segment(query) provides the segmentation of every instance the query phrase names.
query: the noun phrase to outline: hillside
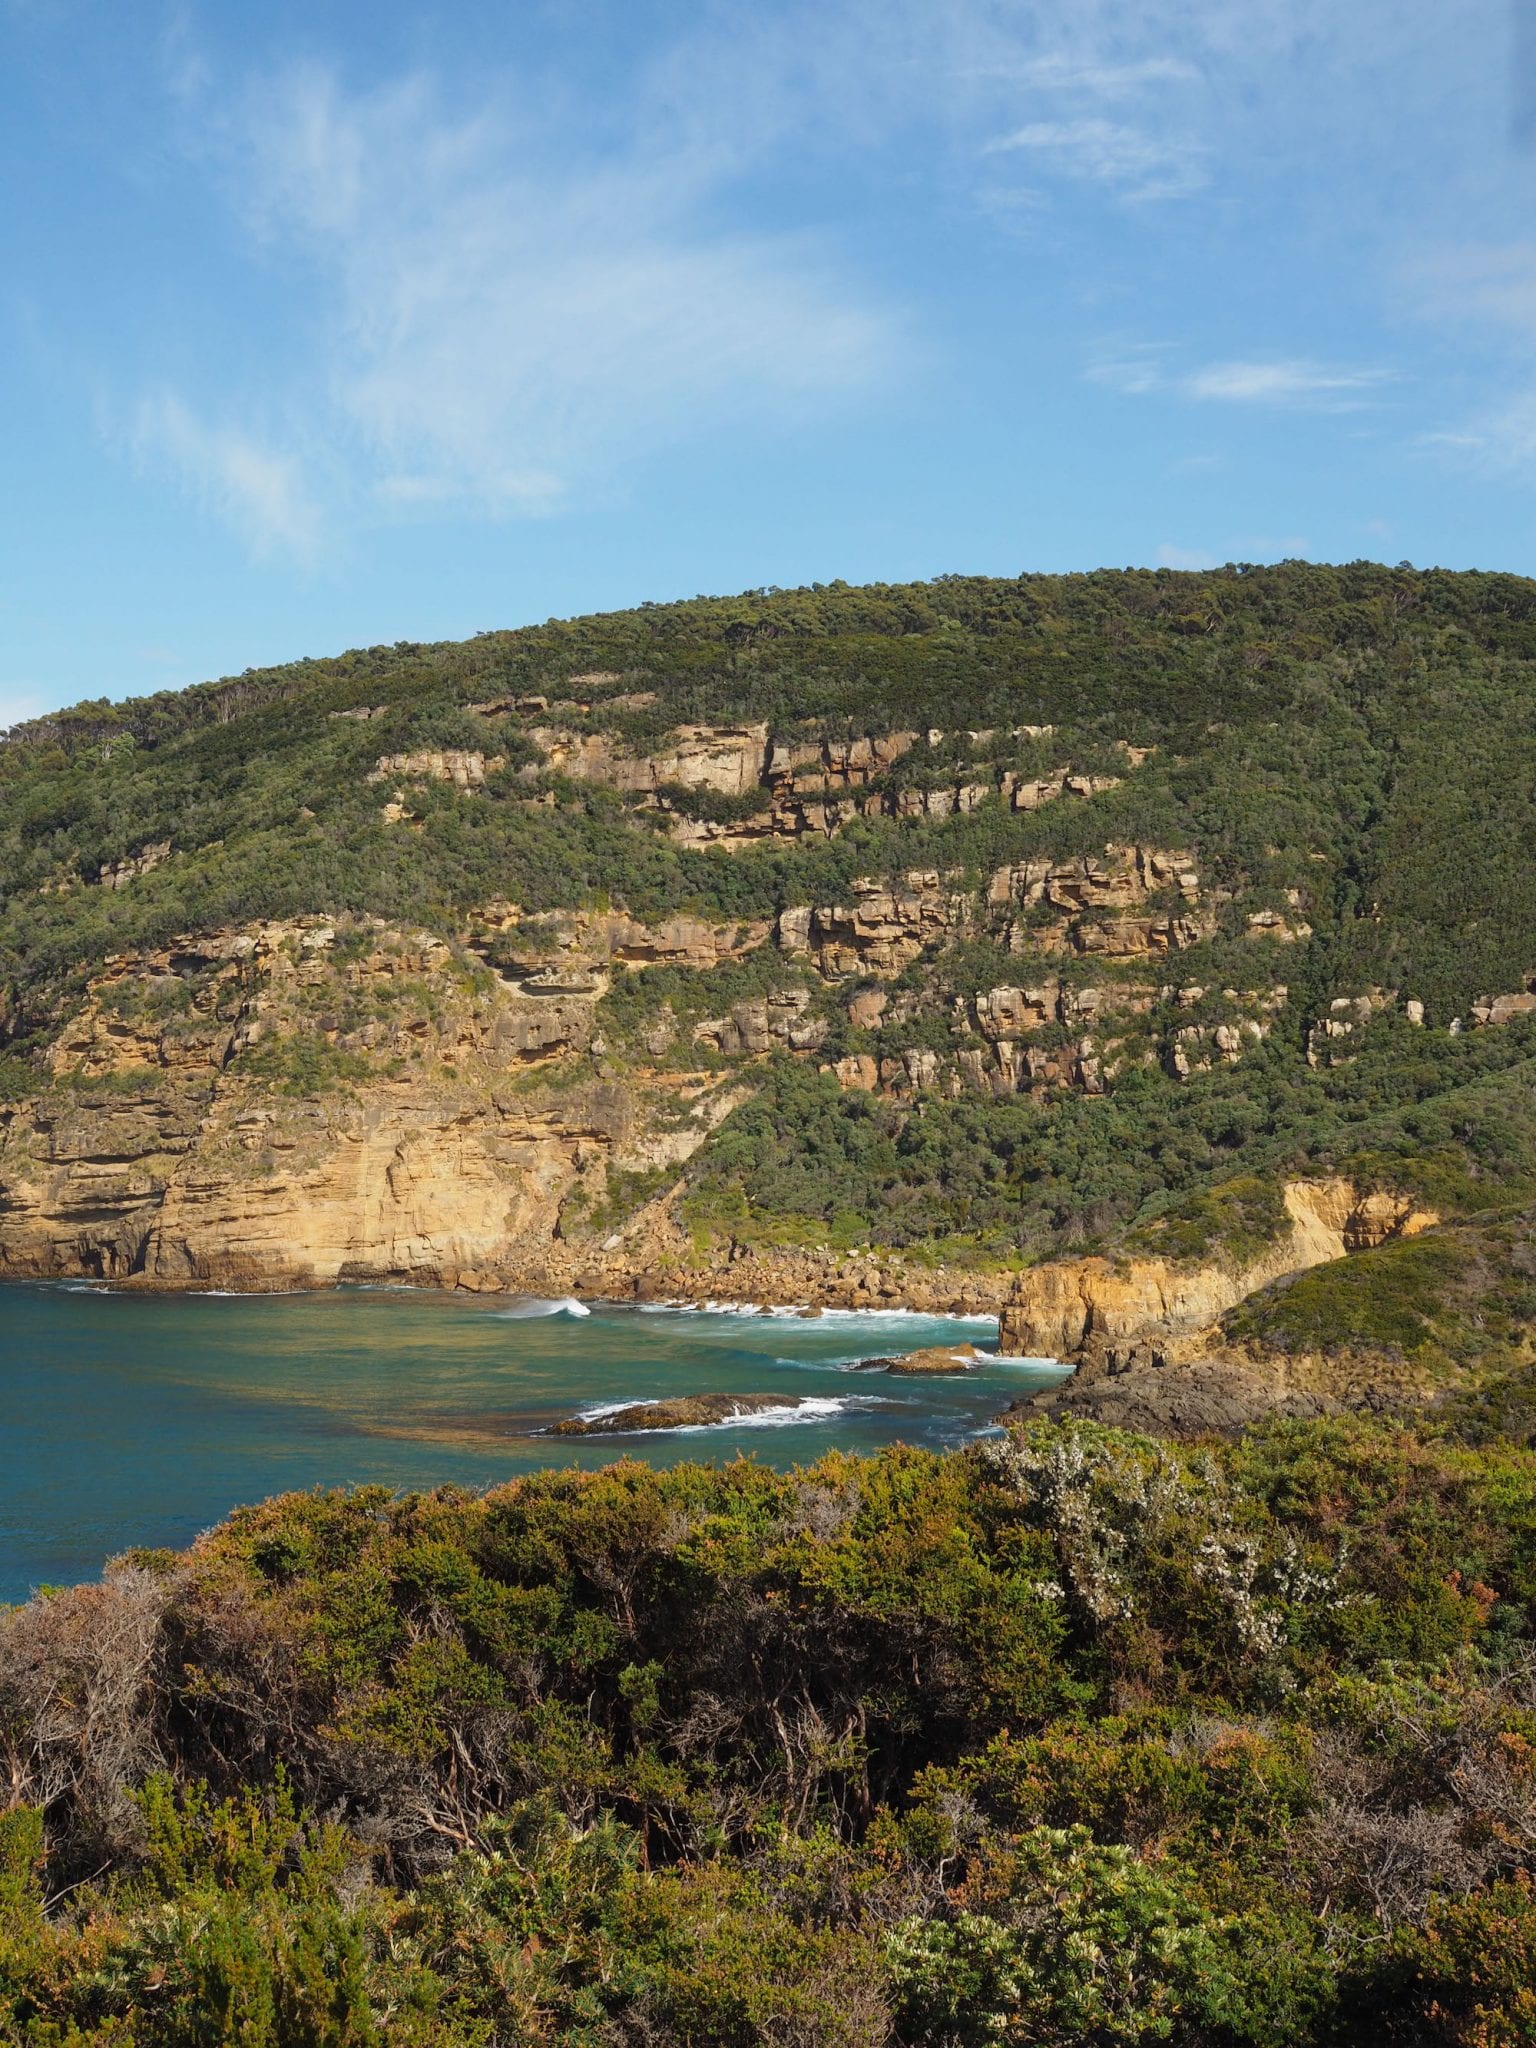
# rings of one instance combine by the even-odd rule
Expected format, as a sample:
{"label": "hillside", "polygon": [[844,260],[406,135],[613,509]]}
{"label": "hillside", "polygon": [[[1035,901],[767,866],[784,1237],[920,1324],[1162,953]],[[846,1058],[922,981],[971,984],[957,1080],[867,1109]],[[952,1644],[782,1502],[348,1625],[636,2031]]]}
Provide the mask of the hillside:
{"label": "hillside", "polygon": [[1161,571],[745,593],[431,646],[380,647],[126,704],[91,703],[14,730],[0,750],[0,1273],[253,1286],[389,1277],[461,1285],[1009,1306],[1024,1345],[1039,1261],[1097,1256],[1217,1315],[1285,1265],[1289,1182],[1339,1184],[1338,1252],[1375,1240],[1347,1220],[1370,1207],[1450,1223],[1536,1194],[1536,868],[1536,584],[1515,577],[1296,564],[1193,575]]}
{"label": "hillside", "polygon": [[1131,2048],[1521,2048],[1536,2024],[1536,584],[1505,577],[1287,566],[753,593],[428,647],[383,648],[35,722],[0,742],[0,1278],[95,1276],[126,1286],[263,1288],[383,1279],[488,1291],[949,1307],[997,1312],[1003,1349],[1078,1367],[962,1451],[540,1472],[489,1492],[313,1491],[242,1508],[183,1552],[133,1550],[86,1584],[0,1611],[0,2036],[34,2047],[517,2048]]}

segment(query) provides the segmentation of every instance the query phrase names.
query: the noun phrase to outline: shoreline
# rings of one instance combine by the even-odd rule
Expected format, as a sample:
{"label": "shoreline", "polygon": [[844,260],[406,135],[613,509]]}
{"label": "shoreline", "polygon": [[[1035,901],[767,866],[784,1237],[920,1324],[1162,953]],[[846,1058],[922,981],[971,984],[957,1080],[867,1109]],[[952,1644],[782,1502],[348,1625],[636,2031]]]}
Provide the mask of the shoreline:
{"label": "shoreline", "polygon": [[251,1297],[336,1292],[352,1288],[454,1294],[505,1299],[603,1301],[642,1308],[695,1306],[707,1312],[800,1315],[867,1313],[995,1320],[1014,1294],[1016,1272],[976,1272],[944,1267],[915,1271],[897,1258],[886,1264],[855,1256],[730,1246],[700,1267],[678,1244],[650,1244],[627,1256],[599,1250],[576,1257],[556,1240],[507,1265],[422,1264],[410,1271],[325,1274],[269,1267],[235,1258],[197,1274],[91,1272],[80,1266],[0,1270],[0,1285],[59,1285],[129,1294]]}
{"label": "shoreline", "polygon": [[[362,1279],[233,1287],[125,1276],[116,1278],[81,1275],[0,1275],[0,1289],[34,1287],[70,1292],[156,1298],[256,1300],[351,1293],[402,1293],[506,1301],[510,1320],[536,1320],[567,1313],[583,1316],[606,1307],[642,1313],[681,1313],[759,1317],[786,1321],[831,1319],[934,1320],[997,1325],[997,1310],[923,1307],[885,1301],[851,1304],[719,1297],[694,1294],[631,1296],[604,1294],[553,1296],[517,1288],[471,1289],[424,1280]],[[525,1304],[524,1316],[514,1313]]]}

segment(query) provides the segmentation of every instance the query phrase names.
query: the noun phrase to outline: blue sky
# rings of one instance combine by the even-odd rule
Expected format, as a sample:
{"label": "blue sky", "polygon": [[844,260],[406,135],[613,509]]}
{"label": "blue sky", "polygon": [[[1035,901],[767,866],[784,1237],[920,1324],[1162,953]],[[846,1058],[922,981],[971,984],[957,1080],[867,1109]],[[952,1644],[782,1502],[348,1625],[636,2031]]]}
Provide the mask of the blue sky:
{"label": "blue sky", "polygon": [[1525,0],[730,0],[456,0],[454,5],[0,0],[0,725],[83,695],[138,693],[350,644],[449,637],[566,613],[770,583],[1309,556],[1536,569],[1536,22]]}

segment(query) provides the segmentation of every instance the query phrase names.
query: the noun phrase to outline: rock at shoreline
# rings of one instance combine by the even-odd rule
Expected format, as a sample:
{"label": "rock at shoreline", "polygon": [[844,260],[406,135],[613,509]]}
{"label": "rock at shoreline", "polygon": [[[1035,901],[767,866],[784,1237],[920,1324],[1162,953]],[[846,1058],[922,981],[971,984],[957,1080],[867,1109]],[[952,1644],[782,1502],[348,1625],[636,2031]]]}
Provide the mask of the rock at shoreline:
{"label": "rock at shoreline", "polygon": [[1232,1437],[1276,1415],[1307,1419],[1343,1412],[1344,1405],[1316,1388],[1284,1385],[1241,1360],[1208,1356],[1157,1367],[1147,1366],[1110,1377],[1073,1376],[1059,1385],[1013,1403],[996,1418],[1003,1424],[1027,1422],[1043,1415],[1056,1419],[1077,1418],[1153,1436],[1188,1438],[1212,1435]]}
{"label": "rock at shoreline", "polygon": [[988,1356],[971,1343],[926,1347],[900,1357],[868,1361],[871,1366],[881,1366],[888,1373],[902,1375],[944,1375],[965,1373]]}
{"label": "rock at shoreline", "polygon": [[703,1394],[633,1404],[590,1417],[576,1416],[551,1426],[548,1434],[564,1436],[592,1436],[715,1425],[766,1412],[797,1410],[805,1405],[808,1397],[777,1394]]}

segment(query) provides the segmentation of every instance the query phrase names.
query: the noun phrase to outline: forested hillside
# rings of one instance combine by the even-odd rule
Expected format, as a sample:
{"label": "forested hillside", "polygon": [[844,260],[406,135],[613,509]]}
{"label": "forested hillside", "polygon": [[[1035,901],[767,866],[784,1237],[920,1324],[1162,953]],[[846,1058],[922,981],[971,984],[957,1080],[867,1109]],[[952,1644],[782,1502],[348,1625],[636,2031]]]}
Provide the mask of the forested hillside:
{"label": "forested hillside", "polygon": [[[461,645],[379,647],[116,706],[103,699],[14,730],[0,752],[0,1086],[19,1105],[5,1178],[40,1191],[14,1270],[136,1271],[155,1255],[139,1224],[80,1234],[52,1132],[140,1100],[139,1160],[167,1158],[198,1119],[306,1095],[322,1112],[408,1075],[485,1094],[511,1073],[542,1131],[592,1130],[605,1158],[524,1233],[601,1236],[685,1174],[679,1214],[696,1237],[1006,1262],[1117,1236],[1236,1174],[1337,1167],[1415,1184],[1447,1214],[1530,1192],[1536,1159],[1526,1077],[1536,952],[1536,584],[1506,576],[1294,564],[1189,574],[1160,571],[748,593],[482,636]],[[367,1253],[356,1270],[415,1270],[405,1253]],[[630,1102],[628,1137],[612,1141],[614,1091]]]}
{"label": "forested hillside", "polygon": [[[1527,857],[1536,792],[1536,585],[1515,577],[1295,564],[1194,575],[1162,571],[752,593],[481,636],[461,645],[374,648],[120,705],[94,703],[15,729],[0,754],[3,970],[13,1037],[47,1020],[46,1001],[107,950],[252,918],[358,911],[422,921],[445,933],[498,895],[538,911],[610,897],[643,916],[689,907],[737,919],[846,898],[855,878],[930,867],[986,872],[1039,855],[1101,854],[1106,842],[1190,848],[1225,896],[1215,930],[1186,964],[1207,981],[1249,913],[1302,893],[1315,941],[1289,969],[1297,1010],[1377,984],[1401,988],[1443,1024],[1481,993],[1517,988],[1536,961],[1536,891]],[[958,772],[1070,768],[1120,781],[1090,803],[1014,813],[993,802],[960,817],[852,820],[833,836],[718,853],[674,845],[629,793],[563,776],[533,733],[608,734],[644,752],[681,726],[757,723],[777,742],[851,742],[942,728],[943,742],[903,756],[870,780],[894,789],[953,786]],[[391,830],[368,776],[380,758],[436,748],[499,760],[471,805],[441,781],[412,787],[420,831]],[[169,840],[172,857],[113,901],[77,889]],[[699,814],[730,809],[731,796],[705,787],[676,793]],[[1156,750],[1128,775],[1123,747]]]}

